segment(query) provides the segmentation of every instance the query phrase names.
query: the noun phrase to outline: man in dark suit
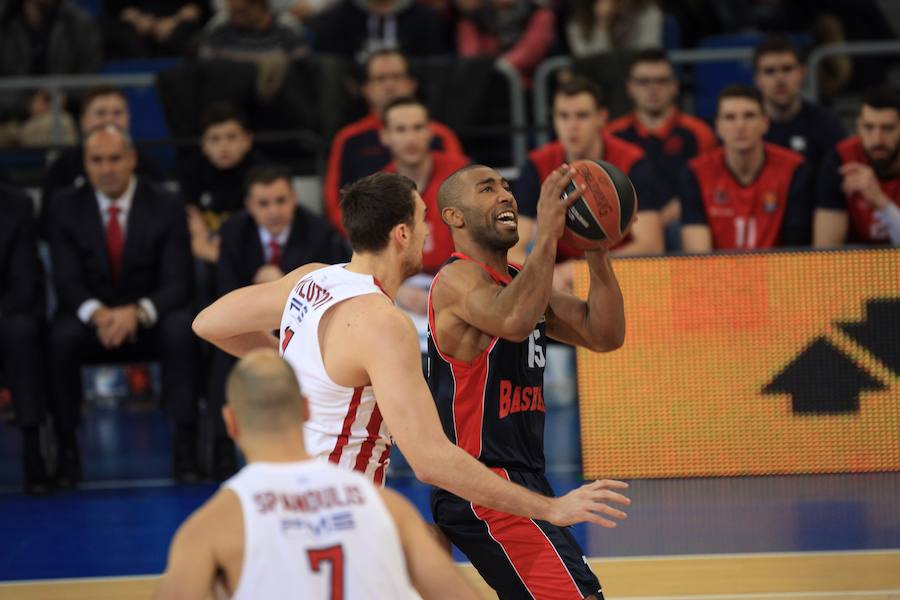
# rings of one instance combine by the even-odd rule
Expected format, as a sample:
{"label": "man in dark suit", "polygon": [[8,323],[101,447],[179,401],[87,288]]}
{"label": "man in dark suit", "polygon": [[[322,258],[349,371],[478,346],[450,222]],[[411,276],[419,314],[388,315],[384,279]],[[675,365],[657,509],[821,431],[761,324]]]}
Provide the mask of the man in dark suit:
{"label": "man in dark suit", "polygon": [[11,390],[17,423],[23,434],[23,467],[25,492],[31,494],[41,494],[49,491],[48,479],[40,448],[38,428],[45,415],[43,379],[43,352],[41,336],[45,310],[42,267],[38,258],[36,232],[32,201],[16,189],[0,183],[0,372],[5,374],[4,380]]}
{"label": "man in dark suit", "polygon": [[[349,260],[350,250],[344,239],[332,229],[326,220],[313,214],[298,204],[296,194],[292,186],[290,173],[286,168],[275,165],[253,167],[248,174],[245,201],[245,211],[234,213],[221,227],[220,255],[216,267],[216,295],[220,296],[240,287],[277,280],[301,265],[313,262],[333,264]],[[208,393],[209,411],[214,419],[215,438],[213,460],[213,477],[220,480],[227,478],[235,469],[235,449],[225,432],[224,423],[219,416],[224,400],[224,384],[229,371],[236,359],[216,349],[212,363]]]}
{"label": "man in dark suit", "polygon": [[177,426],[174,453],[175,477],[180,480],[196,479],[196,345],[190,328],[191,318],[192,263],[184,208],[180,199],[135,176],[136,154],[127,133],[109,124],[87,134],[84,143],[85,168],[89,184],[59,195],[49,219],[54,278],[60,303],[50,333],[50,356],[56,421],[59,437],[59,463],[58,482],[61,487],[72,487],[81,479],[76,433],[81,402],[80,366],[92,362],[135,362],[158,356],[163,366],[163,397]]}

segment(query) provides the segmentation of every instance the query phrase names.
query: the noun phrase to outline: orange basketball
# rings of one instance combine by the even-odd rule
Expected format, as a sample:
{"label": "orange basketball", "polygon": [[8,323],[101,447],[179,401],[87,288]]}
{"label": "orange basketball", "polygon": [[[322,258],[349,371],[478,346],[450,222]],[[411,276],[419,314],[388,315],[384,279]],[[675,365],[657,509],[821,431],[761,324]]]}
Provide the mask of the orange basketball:
{"label": "orange basketball", "polygon": [[[620,169],[605,161],[579,160],[571,164],[576,173],[572,180],[575,185],[587,187],[582,196],[567,211],[566,228],[562,239],[571,245],[583,250],[593,250],[612,247],[624,238],[629,232],[637,211],[637,198],[632,182]],[[574,185],[570,184],[564,195],[575,191]]]}

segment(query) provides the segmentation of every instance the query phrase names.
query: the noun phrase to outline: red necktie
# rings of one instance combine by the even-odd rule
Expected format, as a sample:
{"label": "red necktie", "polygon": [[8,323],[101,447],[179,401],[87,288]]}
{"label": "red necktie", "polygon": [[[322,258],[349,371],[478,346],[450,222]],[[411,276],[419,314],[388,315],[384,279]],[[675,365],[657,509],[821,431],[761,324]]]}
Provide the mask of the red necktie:
{"label": "red necktie", "polygon": [[280,264],[281,256],[281,245],[276,239],[271,239],[269,243],[270,254],[268,264],[277,266]]}
{"label": "red necktie", "polygon": [[114,280],[118,280],[124,244],[124,238],[123,233],[118,216],[121,211],[120,207],[111,204],[107,210],[109,216],[106,228],[106,247],[112,275]]}

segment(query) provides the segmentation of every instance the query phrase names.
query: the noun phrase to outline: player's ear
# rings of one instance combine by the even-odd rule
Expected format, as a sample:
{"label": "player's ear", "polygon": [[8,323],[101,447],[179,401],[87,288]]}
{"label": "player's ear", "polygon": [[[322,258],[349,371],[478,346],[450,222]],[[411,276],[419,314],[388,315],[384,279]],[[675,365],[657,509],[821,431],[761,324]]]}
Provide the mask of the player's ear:
{"label": "player's ear", "polygon": [[458,208],[450,206],[451,207],[445,207],[441,212],[441,217],[444,223],[453,228],[462,228],[465,224],[464,216]]}
{"label": "player's ear", "polygon": [[225,424],[227,434],[229,438],[235,441],[237,440],[240,434],[239,428],[235,414],[233,410],[229,405],[225,404],[222,408],[222,417]]}
{"label": "player's ear", "polygon": [[397,223],[391,231],[390,237],[398,244],[405,247],[409,242],[411,235],[410,226],[405,223]]}

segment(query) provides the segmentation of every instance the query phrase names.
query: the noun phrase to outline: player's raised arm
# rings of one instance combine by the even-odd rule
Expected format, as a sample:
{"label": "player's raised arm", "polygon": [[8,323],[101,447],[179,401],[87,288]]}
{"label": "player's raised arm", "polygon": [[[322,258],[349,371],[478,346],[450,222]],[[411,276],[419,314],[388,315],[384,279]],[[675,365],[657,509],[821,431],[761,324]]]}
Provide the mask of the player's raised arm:
{"label": "player's raised arm", "polygon": [[388,489],[382,489],[380,494],[397,527],[411,581],[424,600],[477,600],[479,596],[463,577],[447,552],[439,546],[434,536],[413,506],[401,495]]}
{"label": "player's raised arm", "polygon": [[284,307],[290,291],[300,278],[312,271],[327,265],[317,263],[312,263],[298,268],[274,282],[243,287],[228,293],[200,312],[193,322],[192,328],[197,335],[228,353],[239,357],[256,348],[265,347],[277,350],[278,340],[270,333],[279,328]]}
{"label": "player's raised arm", "polygon": [[590,284],[587,302],[567,293],[554,291],[551,296],[549,309],[547,315],[547,335],[557,341],[582,346],[597,352],[608,352],[621,347],[625,338],[625,319],[623,297],[609,259],[608,250],[585,252],[590,274]]}
{"label": "player's raised arm", "polygon": [[622,482],[590,483],[560,498],[550,498],[530,491],[498,476],[463,450],[451,443],[442,430],[434,403],[421,371],[417,332],[407,317],[386,303],[383,309],[367,313],[364,326],[351,323],[344,335],[354,341],[361,363],[370,377],[379,408],[395,439],[419,480],[440,487],[474,503],[504,512],[548,521],[558,525],[566,525],[586,521],[609,527],[615,524],[601,515],[624,519],[624,513],[609,506],[604,502],[629,503],[628,499],[612,490],[628,486]]}
{"label": "player's raised arm", "polygon": [[[525,340],[533,330],[535,324],[544,313],[549,302],[558,240],[564,231],[566,209],[581,196],[584,190],[576,190],[565,198],[561,197],[575,172],[565,164],[551,173],[542,185],[537,210],[537,227],[534,247],[522,271],[507,286],[501,286],[491,280],[479,266],[468,261],[460,261],[446,267],[435,290],[438,295],[436,305],[451,306],[456,317],[487,334],[515,341]],[[473,227],[473,223],[466,223],[466,209],[451,204],[443,208],[443,219],[452,227]],[[489,187],[504,184],[492,178],[476,182],[475,201],[482,192],[496,196],[496,191]],[[512,207],[514,199],[507,189],[506,202]],[[496,208],[502,212],[503,205]]]}

